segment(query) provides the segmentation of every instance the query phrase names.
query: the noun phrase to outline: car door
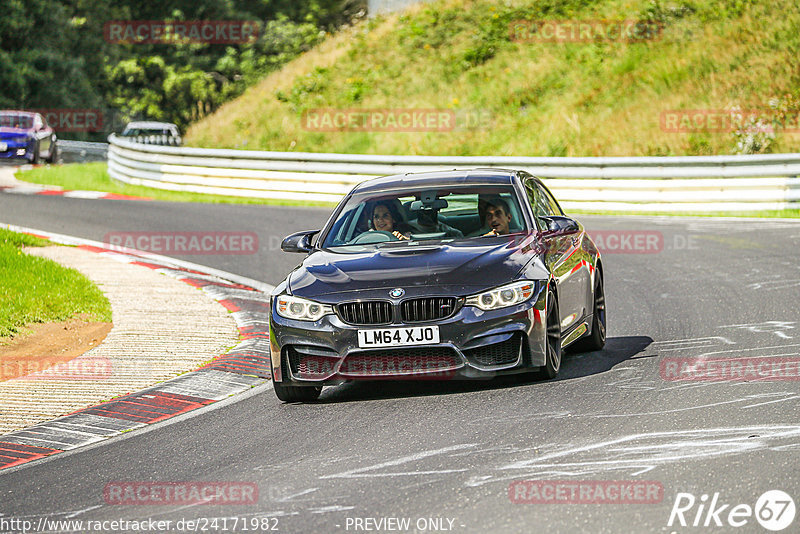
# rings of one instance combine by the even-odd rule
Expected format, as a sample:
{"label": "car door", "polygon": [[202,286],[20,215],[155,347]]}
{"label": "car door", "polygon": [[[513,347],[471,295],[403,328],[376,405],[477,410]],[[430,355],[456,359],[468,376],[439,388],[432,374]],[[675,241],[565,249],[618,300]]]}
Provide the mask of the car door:
{"label": "car door", "polygon": [[[547,252],[545,256],[548,267],[556,280],[559,298],[559,309],[562,333],[566,333],[586,315],[586,293],[588,270],[581,247],[582,239],[582,230],[578,233],[556,235],[545,238],[544,243]],[[531,178],[524,183],[538,227],[544,231],[547,227],[547,222],[543,217],[564,215],[552,196],[537,180]]]}
{"label": "car door", "polygon": [[51,139],[52,131],[47,124],[42,116],[37,113],[34,117],[34,129],[35,135],[38,141],[38,146],[39,156],[45,153],[49,154],[51,143]]}

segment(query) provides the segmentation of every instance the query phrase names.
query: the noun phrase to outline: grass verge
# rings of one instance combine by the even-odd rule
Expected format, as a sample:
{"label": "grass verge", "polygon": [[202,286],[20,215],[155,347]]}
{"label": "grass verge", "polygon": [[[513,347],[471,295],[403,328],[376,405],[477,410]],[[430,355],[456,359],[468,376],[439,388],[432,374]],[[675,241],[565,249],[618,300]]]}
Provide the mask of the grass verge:
{"label": "grass verge", "polygon": [[22,246],[43,246],[50,243],[41,239],[0,228],[0,339],[22,333],[26,324],[63,321],[79,314],[86,314],[98,321],[111,322],[111,306],[99,288],[77,270],[66,268],[51,260],[28,255],[21,251]]}
{"label": "grass verge", "polygon": [[[172,192],[146,187],[121,184],[111,179],[107,172],[105,163],[83,163],[41,167],[16,172],[17,178],[24,181],[45,185],[54,185],[71,190],[88,190],[147,197],[162,201],[184,202],[277,205],[333,208],[336,204],[332,203],[281,200],[254,199],[194,193]],[[583,210],[569,210],[569,214],[582,215],[637,216],[645,215],[707,217],[793,218],[800,218],[800,210],[766,210],[754,212],[682,212],[670,213],[651,211],[636,212]]]}
{"label": "grass verge", "polygon": [[575,215],[591,215],[614,216],[656,216],[685,217],[748,218],[800,218],[800,209],[796,210],[767,210],[748,212],[749,211],[727,212],[671,212],[667,213],[663,212],[647,211],[638,212],[618,211],[574,210],[569,210],[568,214]]}
{"label": "grass verge", "polygon": [[[372,18],[329,38],[190,127],[183,139],[188,145],[263,150],[382,154],[577,156],[647,156],[790,152],[798,147],[797,115],[800,110],[800,71],[794,67],[800,46],[800,11],[796,0],[683,0],[666,2],[662,0],[439,0],[414,6],[402,13]],[[336,116],[329,111],[357,111],[390,109],[451,111],[454,117],[447,127],[404,130],[357,120],[350,125],[347,118],[324,124],[308,117]],[[566,28],[573,24],[634,20],[658,30],[647,38],[624,38],[600,31],[593,39],[549,39],[535,30],[546,22]],[[710,122],[691,110],[708,110]],[[738,118],[736,109],[756,112]]]}
{"label": "grass verge", "polygon": [[150,198],[156,200],[175,202],[194,202],[224,204],[248,204],[271,205],[306,206],[333,207],[334,203],[314,202],[295,200],[277,200],[217,195],[201,193],[170,191],[147,187],[121,183],[114,180],[108,175],[106,163],[99,162],[37,167],[27,170],[18,171],[15,175],[17,179],[32,183],[57,186],[69,190],[87,190]]}

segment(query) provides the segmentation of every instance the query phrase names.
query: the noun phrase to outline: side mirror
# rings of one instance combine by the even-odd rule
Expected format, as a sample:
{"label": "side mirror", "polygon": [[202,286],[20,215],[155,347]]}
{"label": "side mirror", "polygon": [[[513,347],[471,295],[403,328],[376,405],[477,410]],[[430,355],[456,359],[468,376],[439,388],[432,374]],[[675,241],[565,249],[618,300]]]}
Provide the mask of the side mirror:
{"label": "side mirror", "polygon": [[573,234],[579,232],[580,228],[578,222],[569,217],[563,216],[548,216],[540,218],[545,221],[547,225],[545,232],[545,234],[549,236]]}
{"label": "side mirror", "polygon": [[295,233],[288,236],[284,239],[281,245],[281,249],[286,252],[301,252],[306,253],[312,251],[311,240],[312,237],[320,231],[318,230],[314,230],[312,231],[304,231]]}

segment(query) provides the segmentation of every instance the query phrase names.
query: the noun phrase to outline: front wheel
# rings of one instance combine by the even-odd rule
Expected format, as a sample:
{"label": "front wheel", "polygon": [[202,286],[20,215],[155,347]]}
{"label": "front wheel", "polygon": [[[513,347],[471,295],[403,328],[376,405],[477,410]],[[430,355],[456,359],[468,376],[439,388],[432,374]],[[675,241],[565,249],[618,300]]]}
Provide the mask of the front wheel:
{"label": "front wheel", "polygon": [[308,402],[317,400],[320,395],[322,390],[322,386],[313,386],[309,387],[305,386],[288,386],[277,382],[273,382],[274,389],[277,396],[282,402]]}
{"label": "front wheel", "polygon": [[58,149],[57,145],[54,141],[51,145],[50,152],[48,157],[46,161],[49,163],[54,164],[57,162],[58,154]]}
{"label": "front wheel", "polygon": [[550,290],[547,296],[546,331],[546,351],[545,358],[546,362],[545,366],[541,368],[544,378],[549,379],[555,378],[558,374],[560,368],[562,352],[561,345],[561,332],[558,303],[554,291]]}
{"label": "front wheel", "polygon": [[598,270],[598,275],[596,280],[594,294],[593,315],[592,330],[590,335],[576,342],[574,346],[576,350],[583,352],[589,352],[601,350],[605,346],[607,322],[603,280]]}
{"label": "front wheel", "polygon": [[30,157],[29,162],[32,164],[39,164],[40,162],[40,147],[38,142],[33,145],[32,155]]}

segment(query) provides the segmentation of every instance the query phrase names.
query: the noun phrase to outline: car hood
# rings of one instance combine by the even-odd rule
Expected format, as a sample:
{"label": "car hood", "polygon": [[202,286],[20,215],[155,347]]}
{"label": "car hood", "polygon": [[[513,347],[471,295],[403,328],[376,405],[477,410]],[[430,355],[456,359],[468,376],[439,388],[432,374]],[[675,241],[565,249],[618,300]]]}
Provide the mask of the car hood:
{"label": "car hood", "polygon": [[300,266],[290,274],[288,281],[291,293],[298,296],[314,298],[335,293],[358,292],[365,296],[365,291],[403,288],[408,296],[429,292],[432,285],[450,294],[465,294],[496,286],[514,279],[521,269],[537,255],[537,247],[531,246],[534,236],[516,236],[511,238],[486,238],[442,244],[424,244],[386,247],[355,253],[341,253],[325,250],[316,251],[308,256]]}
{"label": "car hood", "polygon": [[0,127],[0,139],[14,138],[23,136],[27,136],[31,134],[32,130],[22,128],[4,127]]}

